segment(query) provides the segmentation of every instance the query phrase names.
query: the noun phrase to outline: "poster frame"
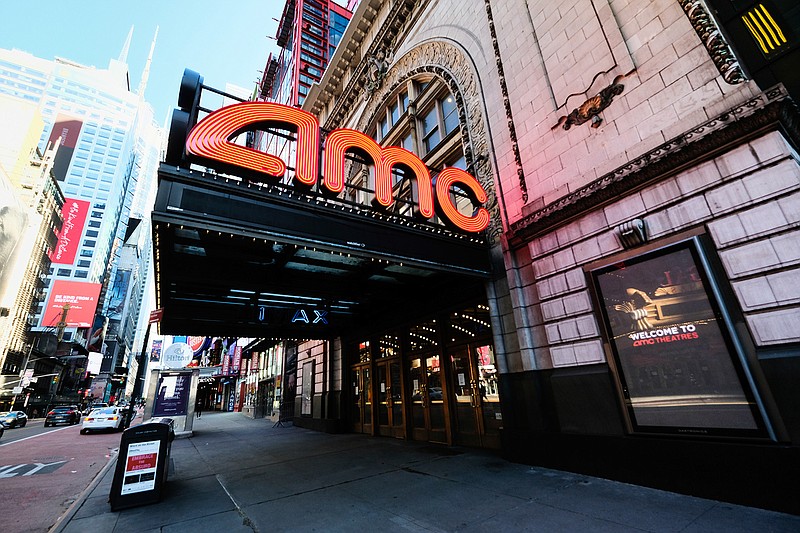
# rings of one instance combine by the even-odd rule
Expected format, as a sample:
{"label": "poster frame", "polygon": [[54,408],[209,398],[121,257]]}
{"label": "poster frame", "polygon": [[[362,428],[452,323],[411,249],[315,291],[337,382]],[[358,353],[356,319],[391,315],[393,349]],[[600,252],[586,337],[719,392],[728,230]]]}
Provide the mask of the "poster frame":
{"label": "poster frame", "polygon": [[[676,435],[703,438],[728,438],[766,440],[778,441],[772,425],[765,399],[760,393],[761,385],[764,381],[760,373],[753,343],[735,298],[724,274],[724,270],[714,251],[714,246],[709,236],[700,229],[660,240],[586,264],[583,268],[595,308],[595,312],[600,328],[607,360],[613,376],[627,431],[634,434]],[[679,425],[639,424],[628,391],[628,379],[623,368],[621,348],[614,339],[611,319],[600,283],[600,276],[618,269],[621,264],[635,265],[665,257],[683,250],[688,250],[701,277],[705,298],[715,317],[722,339],[755,423],[755,428],[686,427]]]}

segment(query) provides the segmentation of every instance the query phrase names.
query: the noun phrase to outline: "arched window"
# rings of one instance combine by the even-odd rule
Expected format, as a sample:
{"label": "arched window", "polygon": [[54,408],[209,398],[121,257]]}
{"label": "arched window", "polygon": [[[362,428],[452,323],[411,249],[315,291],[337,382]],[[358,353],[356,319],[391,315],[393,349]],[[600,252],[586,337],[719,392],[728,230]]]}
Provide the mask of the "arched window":
{"label": "arched window", "polygon": [[[451,166],[466,169],[457,104],[456,99],[442,80],[428,76],[409,79],[398,87],[376,114],[369,135],[383,146],[399,146],[417,155],[426,165],[434,176],[445,167]],[[370,202],[374,188],[374,169],[370,162],[356,158],[348,173],[348,200],[363,203]],[[410,216],[417,201],[416,181],[401,168],[394,172],[393,190],[395,201],[389,210],[397,215]],[[468,196],[454,189],[452,194],[455,205],[465,214],[471,215],[475,207]],[[431,222],[440,223],[437,216]]]}

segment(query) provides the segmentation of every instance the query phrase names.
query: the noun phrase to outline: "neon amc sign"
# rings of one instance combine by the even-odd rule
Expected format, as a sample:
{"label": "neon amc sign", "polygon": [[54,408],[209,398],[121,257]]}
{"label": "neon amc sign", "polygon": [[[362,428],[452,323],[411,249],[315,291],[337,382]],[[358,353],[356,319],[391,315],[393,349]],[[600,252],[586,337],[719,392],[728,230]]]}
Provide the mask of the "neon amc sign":
{"label": "neon amc sign", "polygon": [[[393,204],[392,185],[392,169],[398,166],[414,174],[418,191],[418,206],[415,213],[429,220],[436,213],[451,224],[465,231],[475,233],[483,231],[489,224],[489,213],[483,206],[487,200],[487,194],[475,178],[463,170],[453,167],[444,168],[437,176],[434,184],[429,170],[421,160],[411,152],[396,146],[382,147],[365,134],[351,129],[342,128],[333,130],[327,135],[321,164],[323,177],[322,186],[333,194],[341,193],[345,186],[345,155],[348,150],[356,150],[372,159],[375,170],[375,201],[379,206],[388,207]],[[286,171],[286,163],[276,156],[232,143],[230,139],[243,131],[267,124],[297,131],[297,166],[293,180],[297,185],[312,186],[316,184],[320,171],[320,132],[318,120],[312,114],[296,108],[269,102],[244,102],[221,108],[205,117],[193,127],[186,140],[186,152],[192,155],[261,173],[274,179],[282,177]],[[458,211],[450,193],[455,186],[467,193],[478,207],[470,216]]]}

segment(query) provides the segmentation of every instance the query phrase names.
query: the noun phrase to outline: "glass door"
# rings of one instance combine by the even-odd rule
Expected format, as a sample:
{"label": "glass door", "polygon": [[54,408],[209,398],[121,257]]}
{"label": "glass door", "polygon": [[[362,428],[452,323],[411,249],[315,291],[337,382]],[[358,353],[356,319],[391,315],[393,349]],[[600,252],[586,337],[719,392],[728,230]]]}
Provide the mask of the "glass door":
{"label": "glass door", "polygon": [[372,434],[372,396],[370,374],[370,369],[368,365],[351,367],[351,412],[352,428],[354,432]]}
{"label": "glass door", "polygon": [[451,383],[450,389],[453,393],[454,431],[454,443],[476,447],[480,445],[479,406],[477,384],[475,379],[468,346],[448,350],[452,371],[450,375]]}
{"label": "glass door", "polygon": [[402,375],[400,361],[379,361],[376,366],[377,386],[378,432],[381,435],[403,438],[405,435],[403,419],[403,398]]}
{"label": "glass door", "polygon": [[491,344],[473,344],[450,349],[449,357],[452,370],[450,374],[454,417],[454,442],[461,445],[500,448],[499,432],[502,422],[499,399],[497,377],[493,348]]}
{"label": "glass door", "polygon": [[440,358],[439,354],[428,354],[410,358],[409,364],[409,373],[411,396],[411,419],[412,439],[437,442],[447,442],[447,435],[445,423],[445,410],[443,388],[441,373]]}

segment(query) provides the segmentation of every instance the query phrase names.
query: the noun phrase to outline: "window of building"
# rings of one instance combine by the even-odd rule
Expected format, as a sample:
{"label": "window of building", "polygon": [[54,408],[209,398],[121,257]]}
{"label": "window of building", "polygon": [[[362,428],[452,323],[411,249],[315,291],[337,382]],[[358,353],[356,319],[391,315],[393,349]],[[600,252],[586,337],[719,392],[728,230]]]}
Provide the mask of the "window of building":
{"label": "window of building", "polygon": [[[449,166],[466,167],[461,137],[456,134],[460,127],[459,116],[455,98],[439,78],[419,78],[402,84],[398,92],[386,101],[384,109],[378,112],[375,117],[373,137],[384,146],[391,145],[400,146],[418,155],[431,170],[432,176],[439,169]],[[395,202],[390,209],[400,215],[411,215],[417,197],[416,180],[399,170],[394,176],[394,187]],[[469,192],[454,187],[451,193],[454,203],[463,214],[471,214],[474,209]],[[367,172],[353,172],[350,176],[359,180],[367,190],[372,189],[372,168]],[[412,103],[417,107],[414,116],[407,112]],[[440,223],[435,217],[431,222]]]}
{"label": "window of building", "polygon": [[88,276],[88,272],[84,270],[79,270],[75,272],[74,277],[77,278],[87,278]]}
{"label": "window of building", "polygon": [[57,275],[60,276],[70,276],[72,271],[71,270],[71,269],[60,268],[59,270],[58,268]]}
{"label": "window of building", "polygon": [[438,144],[441,139],[438,117],[438,109],[434,104],[428,111],[424,113],[420,122],[420,125],[423,136],[423,142],[426,153],[431,151]]}

